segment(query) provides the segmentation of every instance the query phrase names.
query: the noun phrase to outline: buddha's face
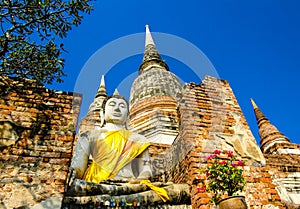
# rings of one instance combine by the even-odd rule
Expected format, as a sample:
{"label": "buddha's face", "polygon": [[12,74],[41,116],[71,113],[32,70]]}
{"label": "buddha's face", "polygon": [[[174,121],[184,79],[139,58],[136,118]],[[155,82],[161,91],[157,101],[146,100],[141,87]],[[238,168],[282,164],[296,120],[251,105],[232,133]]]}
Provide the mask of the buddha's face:
{"label": "buddha's face", "polygon": [[124,125],[126,121],[128,113],[128,109],[127,104],[125,100],[120,98],[111,98],[106,102],[105,107],[105,121],[111,123]]}

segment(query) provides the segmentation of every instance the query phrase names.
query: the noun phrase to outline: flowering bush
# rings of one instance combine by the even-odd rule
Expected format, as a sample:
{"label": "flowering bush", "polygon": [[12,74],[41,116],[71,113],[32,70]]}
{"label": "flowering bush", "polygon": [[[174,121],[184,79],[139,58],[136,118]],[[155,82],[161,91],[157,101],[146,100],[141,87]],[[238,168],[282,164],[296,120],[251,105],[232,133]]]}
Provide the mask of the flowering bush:
{"label": "flowering bush", "polygon": [[208,166],[204,170],[206,177],[207,185],[203,188],[198,188],[198,191],[205,190],[215,193],[211,200],[213,203],[217,204],[218,202],[224,194],[228,194],[228,196],[232,196],[236,193],[243,190],[244,186],[245,186],[246,182],[242,174],[243,171],[244,161],[240,160],[237,161],[236,156],[233,155],[233,152],[229,151],[225,151],[223,152],[219,150],[215,150],[213,154],[209,155],[207,159]]}

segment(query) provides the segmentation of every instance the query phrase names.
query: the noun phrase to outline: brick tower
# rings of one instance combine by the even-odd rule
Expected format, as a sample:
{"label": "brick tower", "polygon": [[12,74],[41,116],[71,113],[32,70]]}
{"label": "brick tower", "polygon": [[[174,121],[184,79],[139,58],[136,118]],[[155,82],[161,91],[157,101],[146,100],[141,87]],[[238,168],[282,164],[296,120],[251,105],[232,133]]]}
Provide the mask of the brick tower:
{"label": "brick tower", "polygon": [[291,143],[288,137],[281,133],[265,116],[255,103],[253,99],[251,99],[252,104],[256,118],[259,130],[260,142],[261,146],[260,147],[266,159],[268,171],[272,177],[272,181],[277,191],[282,203],[288,207],[286,208],[299,208],[300,204],[300,168],[299,164],[300,160],[300,145],[298,144]]}
{"label": "brick tower", "polygon": [[182,88],[180,81],[174,74],[170,72],[167,64],[162,59],[156,48],[149,29],[148,25],[146,25],[146,32],[144,56],[141,64],[139,68],[139,75],[133,83],[130,94],[130,124],[131,128],[149,139],[148,141],[165,144],[172,144],[178,133],[178,120],[176,108],[177,108],[177,99],[180,95]]}
{"label": "brick tower", "polygon": [[264,115],[255,103],[253,99],[251,99],[252,106],[253,106],[257,122],[259,129],[259,135],[261,140],[260,141],[261,147],[260,147],[263,153],[271,153],[277,150],[273,148],[277,146],[276,145],[290,144],[290,140],[283,134],[273,125],[270,122]]}

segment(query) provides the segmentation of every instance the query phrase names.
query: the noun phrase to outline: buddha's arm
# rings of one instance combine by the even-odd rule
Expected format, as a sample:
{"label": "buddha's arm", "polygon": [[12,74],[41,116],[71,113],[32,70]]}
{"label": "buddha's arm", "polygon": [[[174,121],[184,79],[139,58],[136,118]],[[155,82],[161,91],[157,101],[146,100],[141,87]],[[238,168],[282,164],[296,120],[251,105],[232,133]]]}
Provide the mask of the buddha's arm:
{"label": "buddha's arm", "polygon": [[73,156],[71,164],[71,169],[72,167],[75,171],[76,172],[75,177],[81,179],[83,176],[87,168],[88,160],[90,153],[90,143],[88,139],[88,135],[87,133],[82,133],[77,141]]}
{"label": "buddha's arm", "polygon": [[[137,163],[139,170],[138,179],[148,179],[152,176],[152,172],[150,164],[150,159],[149,152],[148,148],[142,152],[137,158]],[[135,141],[136,143],[145,144],[149,144],[148,140],[143,136],[139,134],[132,134],[131,136],[131,140]]]}
{"label": "buddha's arm", "polygon": [[138,165],[140,169],[139,174],[137,178],[140,179],[149,179],[152,175],[152,171],[150,165],[150,160],[149,151],[147,148],[138,158]]}

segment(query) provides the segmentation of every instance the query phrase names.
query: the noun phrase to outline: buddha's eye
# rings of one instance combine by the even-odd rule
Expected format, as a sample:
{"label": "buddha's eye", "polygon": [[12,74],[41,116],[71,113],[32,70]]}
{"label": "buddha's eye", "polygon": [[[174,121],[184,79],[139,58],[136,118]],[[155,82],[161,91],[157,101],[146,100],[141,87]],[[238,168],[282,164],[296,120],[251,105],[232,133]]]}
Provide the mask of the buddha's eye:
{"label": "buddha's eye", "polygon": [[107,104],[110,106],[115,106],[117,104],[113,101],[111,101]]}
{"label": "buddha's eye", "polygon": [[120,103],[119,107],[124,108],[126,108],[126,104],[122,103]]}

